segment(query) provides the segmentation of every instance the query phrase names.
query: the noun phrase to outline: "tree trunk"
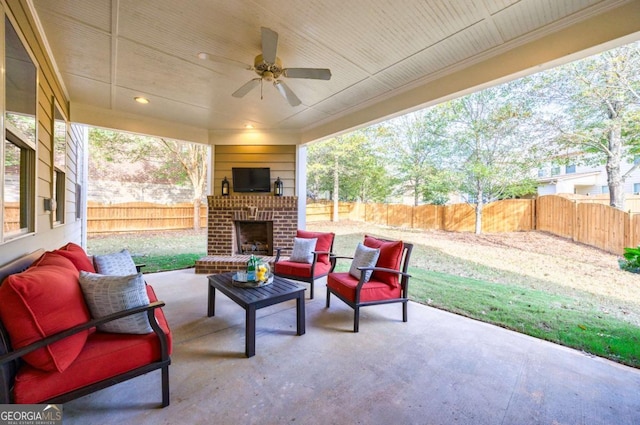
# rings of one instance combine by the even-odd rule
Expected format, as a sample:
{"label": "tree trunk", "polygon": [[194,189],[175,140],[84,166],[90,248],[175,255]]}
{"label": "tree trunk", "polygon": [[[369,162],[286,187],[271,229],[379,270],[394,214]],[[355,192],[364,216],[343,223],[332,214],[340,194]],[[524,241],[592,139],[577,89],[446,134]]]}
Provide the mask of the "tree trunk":
{"label": "tree trunk", "polygon": [[[609,190],[610,202],[610,206],[624,211],[625,197],[623,186],[624,181],[623,179],[620,165],[622,161],[622,148],[621,125],[618,113],[619,107],[614,106],[610,112],[610,127],[607,135],[608,141],[608,153],[606,162],[607,180]],[[617,105],[616,101],[613,105]]]}
{"label": "tree trunk", "polygon": [[193,204],[193,229],[197,231],[200,230],[201,224],[200,215],[200,211],[201,201],[198,197],[198,199],[194,199]]}
{"label": "tree trunk", "polygon": [[483,194],[482,190],[478,190],[477,195],[477,200],[475,210],[475,234],[482,234],[482,223],[483,201]]}

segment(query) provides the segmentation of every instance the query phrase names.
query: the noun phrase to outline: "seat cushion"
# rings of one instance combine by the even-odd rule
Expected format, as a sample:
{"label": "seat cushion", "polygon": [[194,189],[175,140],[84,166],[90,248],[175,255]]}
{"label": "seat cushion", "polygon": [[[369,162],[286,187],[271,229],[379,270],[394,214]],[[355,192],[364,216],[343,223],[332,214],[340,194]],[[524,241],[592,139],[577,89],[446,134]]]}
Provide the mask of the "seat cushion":
{"label": "seat cushion", "polygon": [[[363,285],[360,294],[360,302],[373,301],[378,301],[388,299],[399,298],[401,295],[401,289],[398,287],[393,287],[385,282],[377,281],[373,279]],[[355,303],[355,291],[358,284],[359,280],[354,277],[347,272],[341,273],[330,273],[327,279],[327,287],[344,298]]]}
{"label": "seat cushion", "polygon": [[[105,333],[97,331],[90,335],[81,353],[71,365],[62,373],[47,373],[27,365],[20,368],[16,377],[14,392],[15,403],[36,404],[71,391],[100,381],[115,375],[129,371],[152,362],[160,360],[161,356],[159,343],[155,333],[140,335]],[[167,336],[169,351],[170,355],[172,350],[172,334],[161,309],[155,309],[156,319]],[[152,288],[147,285],[147,292],[151,302],[158,300]]]}
{"label": "seat cushion", "polygon": [[[78,271],[72,262],[66,258],[48,251],[28,269],[24,272],[8,276],[0,287],[0,318],[8,331],[13,349],[24,347],[43,338],[89,321],[90,316],[78,283]],[[88,330],[74,335],[27,354],[23,358],[30,366],[49,372],[62,372],[74,361],[83,348],[88,335]]]}
{"label": "seat cushion", "polygon": [[[311,272],[311,264],[295,262],[286,260],[284,261],[278,261],[274,267],[274,272],[278,275],[283,275],[294,276],[302,278],[310,278]],[[314,271],[314,277],[316,278],[324,276],[329,272],[331,265],[320,262],[317,262]]]}
{"label": "seat cushion", "polygon": [[[311,232],[303,230],[297,230],[297,237],[309,239],[313,238],[317,238],[317,241],[315,250],[322,252],[330,252],[332,247],[335,234],[333,233]],[[329,254],[322,254],[318,256],[318,261],[326,264],[330,264]]]}
{"label": "seat cushion", "polygon": [[82,247],[76,244],[72,243],[68,243],[68,244],[54,251],[53,252],[62,256],[70,260],[74,265],[78,271],[83,271],[95,273],[95,269],[92,261],[91,261]]}
{"label": "seat cushion", "polygon": [[[365,235],[364,245],[368,247],[380,249],[380,254],[375,267],[381,267],[396,270],[400,270],[401,263],[404,246],[403,241],[384,241],[374,237]],[[395,287],[399,286],[399,282],[398,275],[396,274],[385,272],[375,271],[370,279],[381,281]]]}

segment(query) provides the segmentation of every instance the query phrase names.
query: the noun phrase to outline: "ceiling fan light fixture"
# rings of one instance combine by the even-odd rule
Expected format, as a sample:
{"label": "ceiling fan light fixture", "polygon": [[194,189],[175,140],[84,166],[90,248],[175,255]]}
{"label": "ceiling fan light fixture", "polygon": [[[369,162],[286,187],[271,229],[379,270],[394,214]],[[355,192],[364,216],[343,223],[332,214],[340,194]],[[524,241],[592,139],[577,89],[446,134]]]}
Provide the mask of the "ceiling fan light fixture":
{"label": "ceiling fan light fixture", "polygon": [[141,96],[137,96],[133,98],[135,101],[141,104],[148,104],[151,102],[146,98]]}

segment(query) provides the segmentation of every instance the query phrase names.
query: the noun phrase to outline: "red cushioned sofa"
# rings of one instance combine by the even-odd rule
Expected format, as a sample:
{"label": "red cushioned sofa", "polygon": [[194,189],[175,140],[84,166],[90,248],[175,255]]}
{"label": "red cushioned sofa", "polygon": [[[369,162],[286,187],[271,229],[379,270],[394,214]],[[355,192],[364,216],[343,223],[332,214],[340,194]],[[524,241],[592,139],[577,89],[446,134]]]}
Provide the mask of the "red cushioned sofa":
{"label": "red cushioned sofa", "polygon": [[[161,368],[162,380],[162,407],[169,405],[169,381],[168,370],[172,345],[171,332],[161,308],[165,304],[158,300],[151,286],[145,286],[150,303],[95,319],[91,317],[78,282],[80,270],[84,268],[92,269],[91,260],[78,245],[69,244],[59,250],[45,253],[41,250],[28,254],[0,267],[0,371],[0,403],[32,404],[47,403],[62,403]],[[96,329],[107,323],[139,313],[146,314],[153,333],[133,334],[104,332]]]}

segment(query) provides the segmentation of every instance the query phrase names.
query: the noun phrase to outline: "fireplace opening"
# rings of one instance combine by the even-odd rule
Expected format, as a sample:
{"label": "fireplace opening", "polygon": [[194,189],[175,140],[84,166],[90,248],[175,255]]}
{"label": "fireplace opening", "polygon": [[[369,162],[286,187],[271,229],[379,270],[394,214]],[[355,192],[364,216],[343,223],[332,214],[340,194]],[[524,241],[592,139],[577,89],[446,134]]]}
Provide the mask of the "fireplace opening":
{"label": "fireplace opening", "polygon": [[273,255],[273,221],[235,221],[236,246],[234,251],[238,254],[245,255]]}

